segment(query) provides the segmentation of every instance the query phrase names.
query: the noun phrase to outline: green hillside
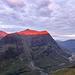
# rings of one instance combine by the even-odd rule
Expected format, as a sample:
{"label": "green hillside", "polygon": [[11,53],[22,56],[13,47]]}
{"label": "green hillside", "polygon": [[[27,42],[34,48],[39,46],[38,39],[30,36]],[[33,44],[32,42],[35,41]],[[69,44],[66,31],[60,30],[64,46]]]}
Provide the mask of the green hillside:
{"label": "green hillside", "polygon": [[67,69],[61,70],[54,73],[48,74],[51,75],[75,75],[75,68],[69,68]]}

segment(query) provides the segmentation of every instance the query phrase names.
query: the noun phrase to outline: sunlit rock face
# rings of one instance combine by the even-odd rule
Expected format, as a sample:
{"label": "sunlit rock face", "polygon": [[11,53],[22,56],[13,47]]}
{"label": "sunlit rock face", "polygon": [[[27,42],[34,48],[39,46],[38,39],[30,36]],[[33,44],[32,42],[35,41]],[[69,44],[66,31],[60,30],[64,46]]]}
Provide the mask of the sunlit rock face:
{"label": "sunlit rock face", "polygon": [[31,35],[44,34],[48,34],[48,32],[46,30],[40,31],[33,30],[27,29],[26,30],[18,32],[16,33],[20,34]]}
{"label": "sunlit rock face", "polygon": [[0,36],[4,36],[3,37],[7,35],[7,33],[3,31],[0,31]]}

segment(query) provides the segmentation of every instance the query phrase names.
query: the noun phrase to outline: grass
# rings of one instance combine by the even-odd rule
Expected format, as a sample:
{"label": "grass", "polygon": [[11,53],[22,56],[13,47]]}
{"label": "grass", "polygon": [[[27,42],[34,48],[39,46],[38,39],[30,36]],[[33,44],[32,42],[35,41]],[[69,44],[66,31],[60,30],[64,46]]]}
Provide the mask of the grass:
{"label": "grass", "polygon": [[51,75],[75,75],[75,68],[69,68],[67,69],[63,69],[65,70],[58,71],[54,73],[48,74]]}

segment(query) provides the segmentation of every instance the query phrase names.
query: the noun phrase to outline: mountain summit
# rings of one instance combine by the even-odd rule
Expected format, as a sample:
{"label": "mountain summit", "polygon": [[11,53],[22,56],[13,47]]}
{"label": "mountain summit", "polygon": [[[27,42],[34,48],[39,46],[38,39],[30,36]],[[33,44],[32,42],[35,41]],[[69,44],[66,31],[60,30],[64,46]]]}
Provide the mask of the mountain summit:
{"label": "mountain summit", "polygon": [[0,36],[6,36],[8,34],[6,32],[2,31],[0,31]]}
{"label": "mountain summit", "polygon": [[46,30],[40,31],[33,30],[27,29],[19,32],[16,33],[20,34],[31,35],[44,34],[48,34],[48,32]]}

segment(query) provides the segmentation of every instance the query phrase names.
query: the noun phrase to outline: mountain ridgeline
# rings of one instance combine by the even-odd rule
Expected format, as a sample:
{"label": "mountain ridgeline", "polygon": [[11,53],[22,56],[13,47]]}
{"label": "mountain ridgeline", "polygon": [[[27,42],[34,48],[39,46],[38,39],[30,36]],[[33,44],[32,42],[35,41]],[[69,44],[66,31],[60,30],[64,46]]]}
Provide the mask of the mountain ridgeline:
{"label": "mountain ridgeline", "polygon": [[2,39],[5,35],[6,37],[7,33],[3,31],[0,31],[0,39]]}
{"label": "mountain ridgeline", "polygon": [[71,56],[71,55],[59,47],[57,43],[56,42],[47,31],[43,31],[39,32],[40,31],[30,30],[28,29],[20,32],[18,32],[11,34],[9,34],[4,37],[0,40],[0,73],[1,73],[0,75],[45,75],[42,73],[47,73],[51,71],[53,71],[64,68],[68,67],[70,63],[68,58]]}
{"label": "mountain ridgeline", "polygon": [[75,39],[69,39],[71,40],[61,41],[57,41],[57,43],[63,46],[71,51],[75,53]]}

